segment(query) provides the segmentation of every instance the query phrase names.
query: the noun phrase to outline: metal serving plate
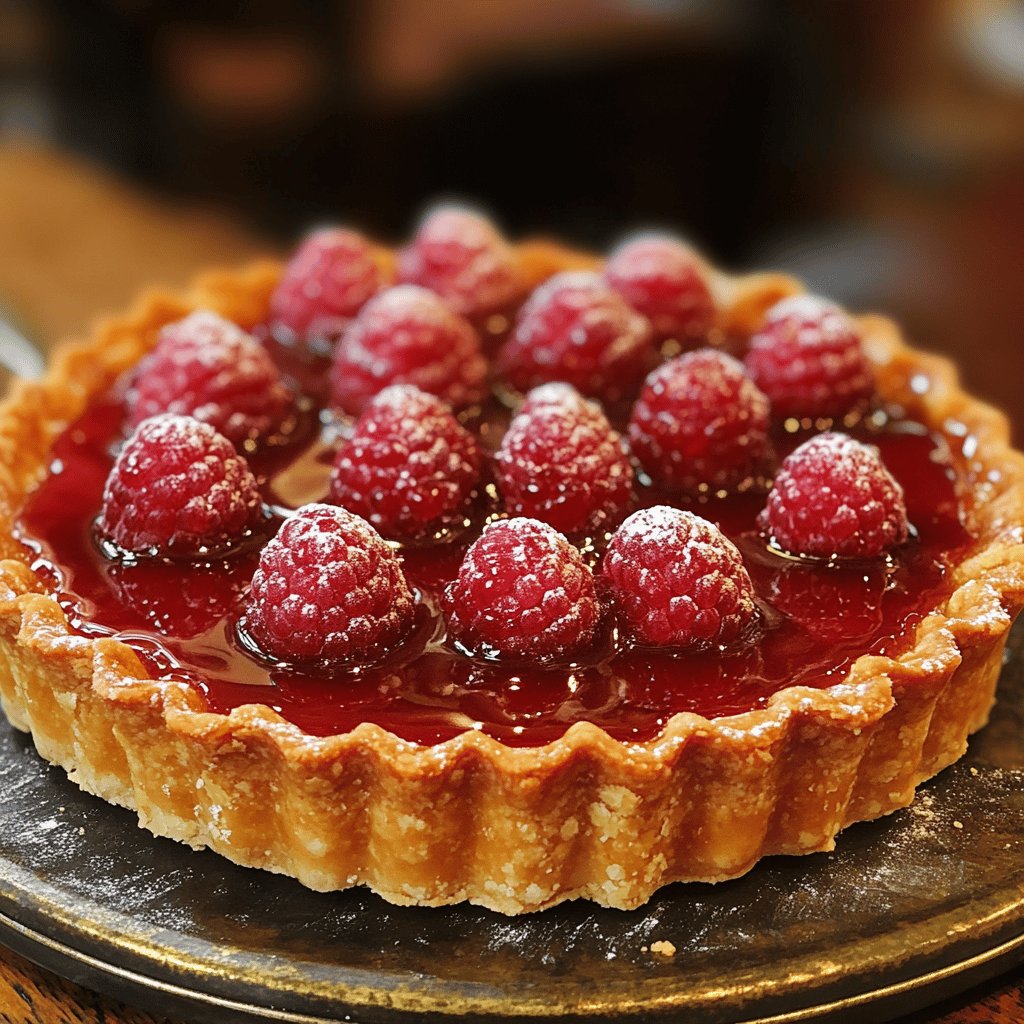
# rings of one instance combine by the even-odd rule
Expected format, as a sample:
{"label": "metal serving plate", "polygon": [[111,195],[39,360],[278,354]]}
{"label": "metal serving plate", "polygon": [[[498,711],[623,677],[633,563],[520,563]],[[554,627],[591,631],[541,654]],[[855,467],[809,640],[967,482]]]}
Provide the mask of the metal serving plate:
{"label": "metal serving plate", "polygon": [[[616,912],[580,902],[522,918],[506,918],[478,908],[395,908],[366,891],[316,894],[285,878],[236,867],[210,852],[198,853],[138,829],[132,815],[84,794],[36,756],[30,742],[0,722],[0,941],[66,976],[156,1012],[201,1021],[365,1022],[538,1019],[789,1023],[824,1018],[880,1021],[953,994],[1024,959],[1024,632],[1016,629],[991,726],[973,740],[968,756],[924,788],[912,808],[845,832],[834,854],[769,859],[742,879],[719,885],[671,885],[639,911]],[[673,957],[651,951],[659,939],[676,947]]]}

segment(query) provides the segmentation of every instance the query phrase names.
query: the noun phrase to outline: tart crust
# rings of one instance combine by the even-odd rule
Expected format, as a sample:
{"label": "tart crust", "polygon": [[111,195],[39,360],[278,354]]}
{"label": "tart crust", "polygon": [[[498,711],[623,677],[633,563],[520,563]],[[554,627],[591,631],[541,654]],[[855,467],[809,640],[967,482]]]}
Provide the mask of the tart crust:
{"label": "tart crust", "polygon": [[[317,891],[366,885],[394,904],[440,905],[468,901],[509,915],[533,911],[578,897],[616,908],[635,908],[670,881],[721,881],[747,872],[762,856],[829,850],[844,826],[884,815],[912,802],[916,786],[962,756],[968,736],[988,721],[1008,630],[1024,602],[1024,457],[1010,447],[1006,416],[964,393],[950,362],[907,347],[893,323],[876,315],[858,318],[882,397],[949,438],[977,546],[974,554],[952,569],[952,594],[919,624],[912,642],[899,657],[861,656],[843,682],[822,690],[796,686],[779,690],[762,709],[710,720],[690,713],[675,714],[658,737],[642,744],[618,742],[594,724],[578,723],[546,747],[510,748],[474,730],[434,746],[416,746],[370,723],[325,739],[306,734],[263,704],[246,705],[226,715],[207,712],[202,696],[180,683],[150,678],[132,649],[117,640],[74,635],[61,608],[31,568],[31,556],[13,536],[13,522],[27,495],[47,475],[49,446],[86,406],[147,351],[161,326],[201,306],[247,326],[262,320],[281,267],[263,262],[238,272],[207,273],[184,294],[150,292],[127,315],[100,322],[89,340],[62,348],[42,382],[20,382],[0,409],[0,703],[13,726],[31,733],[38,751],[87,791],[138,812],[140,826],[198,848],[210,847],[235,862],[290,875]],[[711,269],[723,333],[751,332],[771,304],[802,287],[780,274],[729,277]],[[596,266],[594,258],[542,241],[519,246],[521,261],[534,282],[565,268]]]}

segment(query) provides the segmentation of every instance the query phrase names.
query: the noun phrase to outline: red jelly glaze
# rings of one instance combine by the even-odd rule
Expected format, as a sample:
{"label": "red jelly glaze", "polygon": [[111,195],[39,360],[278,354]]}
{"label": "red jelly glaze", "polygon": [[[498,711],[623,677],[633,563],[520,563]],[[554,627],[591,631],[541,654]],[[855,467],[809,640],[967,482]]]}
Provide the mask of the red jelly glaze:
{"label": "red jelly glaze", "polygon": [[[204,694],[212,711],[225,712],[242,704],[264,703],[312,735],[333,735],[369,720],[410,741],[430,745],[475,728],[514,746],[538,746],[556,739],[575,721],[592,721],[621,741],[643,741],[655,737],[673,714],[686,711],[717,717],[761,707],[778,689],[795,684],[820,688],[841,681],[852,662],[864,652],[893,653],[906,644],[915,626],[949,592],[946,569],[972,542],[962,523],[953,470],[946,444],[919,424],[892,416],[866,422],[850,432],[877,445],[888,468],[903,485],[916,535],[888,560],[833,568],[786,558],[768,549],[754,522],[765,498],[756,492],[689,506],[721,527],[740,547],[754,582],[762,612],[762,629],[756,642],[734,652],[685,653],[630,649],[609,628],[588,658],[573,666],[512,665],[471,659],[446,644],[435,598],[455,571],[478,526],[451,544],[411,548],[402,553],[408,578],[422,596],[413,636],[381,664],[301,673],[265,663],[239,645],[235,628],[259,552],[251,551],[214,565],[150,563],[123,566],[106,561],[94,545],[91,527],[100,507],[103,485],[123,430],[123,405],[115,394],[98,399],[54,444],[50,474],[29,499],[18,522],[22,541],[36,553],[35,570],[50,581],[75,630],[84,635],[114,635],[135,649],[153,674],[185,681]],[[327,426],[319,442],[307,428],[284,447],[256,453],[250,460],[269,503],[293,507],[325,496],[335,424]],[[505,417],[497,413],[478,424],[486,448],[496,447]],[[642,487],[638,507],[672,499]],[[804,436],[776,438],[780,458]]]}

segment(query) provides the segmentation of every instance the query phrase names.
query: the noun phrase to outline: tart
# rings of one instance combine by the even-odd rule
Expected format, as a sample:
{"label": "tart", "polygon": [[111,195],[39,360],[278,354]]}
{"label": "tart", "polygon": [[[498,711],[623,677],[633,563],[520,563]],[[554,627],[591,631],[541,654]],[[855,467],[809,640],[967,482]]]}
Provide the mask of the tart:
{"label": "tart", "polygon": [[[365,884],[392,903],[434,906],[468,901],[511,915],[577,898],[633,909],[670,881],[722,881],[747,872],[762,856],[832,850],[839,830],[910,804],[917,786],[959,758],[991,710],[1006,636],[1024,601],[1024,458],[1010,447],[1006,417],[964,393],[949,362],[908,348],[891,321],[816,307],[794,280],[773,273],[731,277],[672,247],[662,276],[631,273],[666,247],[643,239],[602,260],[543,241],[512,245],[460,211],[425,225],[413,246],[394,254],[345,231],[316,235],[286,269],[273,263],[202,275],[185,294],[154,292],[58,354],[42,382],[20,382],[0,409],[0,689],[5,715],[84,790],[136,811],[142,828],[327,891]],[[198,402],[166,383],[182,364],[169,336],[205,337],[213,318],[261,340],[285,375],[287,399],[262,360],[246,361],[243,418],[201,413],[235,482],[230,500],[176,530],[168,552],[113,514],[115,462],[126,464],[125,437],[193,430]],[[830,532],[823,548],[794,552],[786,511],[773,510],[771,480],[787,473],[787,494],[800,492],[800,449],[855,447],[851,488],[881,459],[890,509],[867,530],[856,500],[851,547]],[[445,432],[446,504],[401,506],[399,478],[360,476],[387,420],[413,390],[416,421]],[[286,615],[279,579],[309,529],[339,535],[333,605],[343,617],[326,646]],[[508,586],[521,603],[483,609],[482,573],[522,575],[521,548],[542,584],[552,571],[563,602],[533,633],[530,588]],[[660,404],[696,387],[727,410],[723,444],[695,455],[685,424]],[[614,336],[617,363],[556,353],[558,324],[582,305]],[[717,583],[705,604],[685,605],[700,586],[657,565],[674,550],[707,552]],[[826,337],[833,381],[807,378],[807,362],[783,350],[812,320]],[[382,348],[411,307],[447,340],[432,356],[416,331],[397,363]],[[636,566],[677,581],[670,612],[659,608]],[[536,454],[566,416],[575,417],[569,456]],[[373,556],[372,580],[346,577]],[[453,272],[450,239],[464,244]],[[825,427],[854,439],[819,439]]]}

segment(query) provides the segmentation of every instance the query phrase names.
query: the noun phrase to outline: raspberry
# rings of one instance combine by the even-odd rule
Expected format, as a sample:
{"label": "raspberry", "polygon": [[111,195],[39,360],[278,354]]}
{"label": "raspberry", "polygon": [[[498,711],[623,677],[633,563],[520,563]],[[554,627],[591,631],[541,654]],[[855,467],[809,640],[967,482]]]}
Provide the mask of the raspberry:
{"label": "raspberry", "polygon": [[487,219],[472,211],[455,207],[443,207],[434,211],[424,219],[411,245],[400,252],[398,270],[399,281],[423,286],[439,294],[455,312],[468,317],[478,317],[506,309],[519,299],[527,288],[512,248]]}
{"label": "raspberry", "polygon": [[701,349],[670,360],[648,375],[627,429],[632,451],[655,482],[669,488],[692,492],[738,488],[759,475],[769,454],[769,401],[744,372],[743,365],[730,356],[711,349]]}
{"label": "raspberry", "polygon": [[305,340],[320,339],[336,339],[361,308],[384,284],[384,275],[369,241],[356,232],[342,228],[325,228],[312,233],[300,245],[289,262],[270,302],[271,324],[276,329],[283,328],[291,337]]}
{"label": "raspberry", "polygon": [[586,395],[616,402],[633,394],[656,357],[650,324],[595,274],[583,271],[568,271],[554,275],[531,295],[518,315],[514,328],[499,355],[499,366],[510,385],[521,392],[550,381],[565,381]]}
{"label": "raspberry", "polygon": [[549,525],[528,518],[515,518],[492,523],[467,552],[455,580],[446,589],[443,600],[451,635],[465,646],[481,654],[531,658],[562,658],[578,652],[592,643],[601,616],[593,576],[577,549]]}
{"label": "raspberry", "polygon": [[746,637],[756,618],[753,584],[736,547],[711,523],[688,511],[662,505],[637,511],[626,520],[613,537],[604,557],[601,572],[627,631],[640,642],[657,646],[683,647],[728,645]]}
{"label": "raspberry", "polygon": [[386,536],[401,538],[420,538],[454,526],[463,519],[480,478],[482,457],[475,438],[458,423],[448,406],[439,399],[411,385],[394,385],[379,393],[364,409],[350,438],[336,455],[331,484],[331,500],[366,519]]}
{"label": "raspberry", "polygon": [[280,661],[295,663],[343,661],[374,657],[403,638],[412,625],[415,603],[396,554],[366,521],[341,507],[313,503],[298,510],[284,525],[263,551],[252,581],[244,628],[265,654]]}
{"label": "raspberry", "polygon": [[262,524],[266,513],[255,480],[246,462],[229,441],[208,424],[191,417],[165,414],[145,420],[121,449],[105,484],[102,510],[97,525],[100,535],[123,551],[138,555],[190,557],[222,553],[238,544]]}
{"label": "raspberry", "polygon": [[478,336],[469,322],[455,313],[437,296],[428,290],[412,285],[402,285],[383,292],[368,303],[343,335],[336,351],[332,372],[333,401],[346,412],[358,414],[373,396],[390,384],[409,383],[443,399],[457,410],[480,401],[485,392],[487,368]]}
{"label": "raspberry", "polygon": [[782,300],[769,311],[761,331],[752,338],[746,362],[749,373],[769,398],[775,418],[840,418],[865,406],[874,392],[873,376],[855,326],[842,310],[827,301],[811,296],[796,296]]}
{"label": "raspberry", "polygon": [[805,442],[782,462],[760,523],[770,534],[774,544],[787,552],[819,558],[874,558],[906,540],[909,529],[902,488],[886,469],[876,449],[839,433],[825,433]]}
{"label": "raspberry", "polygon": [[633,470],[619,437],[597,404],[583,399],[569,384],[548,384],[530,392],[520,413],[513,420],[494,459],[497,481],[508,512],[538,519],[565,533],[576,534],[617,522],[632,495]]}
{"label": "raspberry", "polygon": [[211,424],[220,433],[236,444],[268,434],[280,425],[287,414],[292,400],[270,355],[246,332],[211,311],[199,310],[164,328],[153,351],[140,363],[128,396],[129,422],[133,427],[156,413],[167,412],[192,416]]}
{"label": "raspberry", "polygon": [[626,242],[613,252],[604,270],[605,279],[635,309],[649,319],[659,340],[674,338],[684,342],[704,339],[713,325],[715,314],[714,301],[699,262],[693,252],[672,236],[641,236]]}

